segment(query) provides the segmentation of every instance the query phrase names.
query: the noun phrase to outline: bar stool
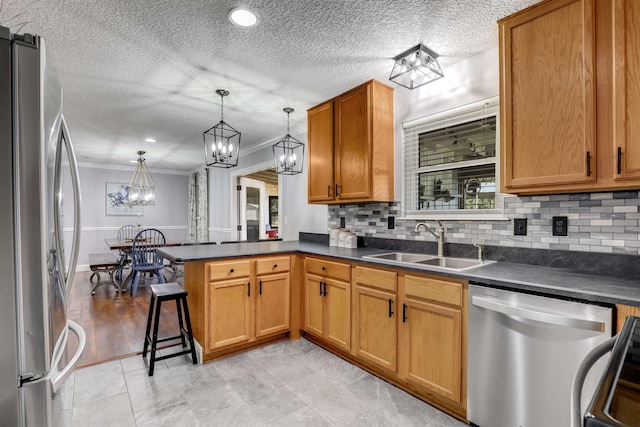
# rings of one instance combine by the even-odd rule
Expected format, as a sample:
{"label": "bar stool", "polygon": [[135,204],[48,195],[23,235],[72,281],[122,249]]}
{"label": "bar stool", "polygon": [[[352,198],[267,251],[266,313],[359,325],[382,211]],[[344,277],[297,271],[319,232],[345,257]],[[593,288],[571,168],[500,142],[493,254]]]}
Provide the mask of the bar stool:
{"label": "bar stool", "polygon": [[[149,369],[149,376],[153,376],[155,362],[162,360],[191,353],[193,364],[197,364],[194,342],[187,301],[186,297],[188,293],[176,282],[162,284],[150,285],[152,293],[151,298],[142,357],[145,358],[150,344],[151,350]],[[176,301],[180,335],[158,339],[158,332],[162,301]],[[186,347],[186,341],[188,340],[190,348],[180,352],[160,357],[156,357],[157,343],[178,339],[179,337],[181,341],[182,347]],[[184,309],[186,328],[183,323],[182,310]],[[153,331],[153,335],[150,335],[153,317],[154,318]],[[154,305],[157,300],[157,304],[154,315]]]}

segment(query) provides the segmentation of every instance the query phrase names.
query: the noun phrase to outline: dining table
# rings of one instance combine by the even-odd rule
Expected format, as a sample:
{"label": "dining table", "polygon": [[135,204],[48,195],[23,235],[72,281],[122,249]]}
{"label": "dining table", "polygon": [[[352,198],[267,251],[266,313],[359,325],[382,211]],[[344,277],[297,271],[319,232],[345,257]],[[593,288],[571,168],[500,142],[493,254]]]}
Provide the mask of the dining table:
{"label": "dining table", "polygon": [[[124,251],[130,258],[130,253],[133,241],[130,239],[125,239],[125,240],[114,238],[106,238],[105,241],[110,250],[117,250]],[[133,270],[132,269],[124,280],[120,277],[122,285],[122,291],[126,291],[128,283],[130,282],[133,274]],[[180,242],[166,242],[163,246],[169,247],[170,246],[180,246],[183,244]],[[122,271],[123,269],[128,263],[127,257],[123,257],[119,270]]]}

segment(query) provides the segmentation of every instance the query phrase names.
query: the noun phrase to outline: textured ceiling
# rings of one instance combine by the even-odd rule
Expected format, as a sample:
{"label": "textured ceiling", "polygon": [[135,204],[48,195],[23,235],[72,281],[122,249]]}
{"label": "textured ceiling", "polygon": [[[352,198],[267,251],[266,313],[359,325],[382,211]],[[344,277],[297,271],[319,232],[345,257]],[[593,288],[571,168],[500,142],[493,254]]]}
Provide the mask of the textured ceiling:
{"label": "textured ceiling", "polygon": [[[241,148],[283,135],[286,129],[286,117],[281,108],[289,106],[297,110],[291,117],[292,135],[306,129],[306,109],[372,78],[386,82],[392,66],[391,57],[421,42],[439,54],[445,74],[448,65],[497,46],[497,19],[533,4],[537,0],[291,0],[206,1],[202,0],[0,0],[0,24],[15,31],[39,34],[45,38],[61,75],[65,96],[64,103],[65,113],[79,160],[83,162],[128,166],[138,149],[144,149],[149,167],[188,171],[203,165],[202,133],[220,119],[220,101],[214,89],[222,88],[231,91],[225,101],[225,120],[243,133]],[[254,10],[260,17],[259,25],[252,28],[238,28],[227,20],[228,10],[241,5]],[[147,137],[156,138],[156,143],[144,142]]]}

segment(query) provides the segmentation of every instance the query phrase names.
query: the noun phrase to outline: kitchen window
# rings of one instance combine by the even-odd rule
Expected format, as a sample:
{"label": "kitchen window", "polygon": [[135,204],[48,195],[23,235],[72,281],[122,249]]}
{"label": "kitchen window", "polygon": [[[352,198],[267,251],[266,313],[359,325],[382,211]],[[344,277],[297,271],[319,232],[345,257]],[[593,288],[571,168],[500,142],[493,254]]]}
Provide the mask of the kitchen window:
{"label": "kitchen window", "polygon": [[404,168],[403,203],[404,217],[411,219],[504,219],[502,197],[499,191],[499,173],[498,150],[499,144],[498,97],[490,99],[413,121],[404,124]]}

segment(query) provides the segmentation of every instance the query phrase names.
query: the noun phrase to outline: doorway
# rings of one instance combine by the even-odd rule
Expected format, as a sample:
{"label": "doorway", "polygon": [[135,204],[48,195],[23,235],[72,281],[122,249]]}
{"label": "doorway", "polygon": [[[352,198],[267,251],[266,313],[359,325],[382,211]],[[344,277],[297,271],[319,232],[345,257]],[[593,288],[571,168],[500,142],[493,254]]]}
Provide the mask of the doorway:
{"label": "doorway", "polygon": [[270,168],[238,176],[238,223],[239,227],[238,239],[252,241],[268,239],[274,239],[279,237],[279,178],[274,169]]}

